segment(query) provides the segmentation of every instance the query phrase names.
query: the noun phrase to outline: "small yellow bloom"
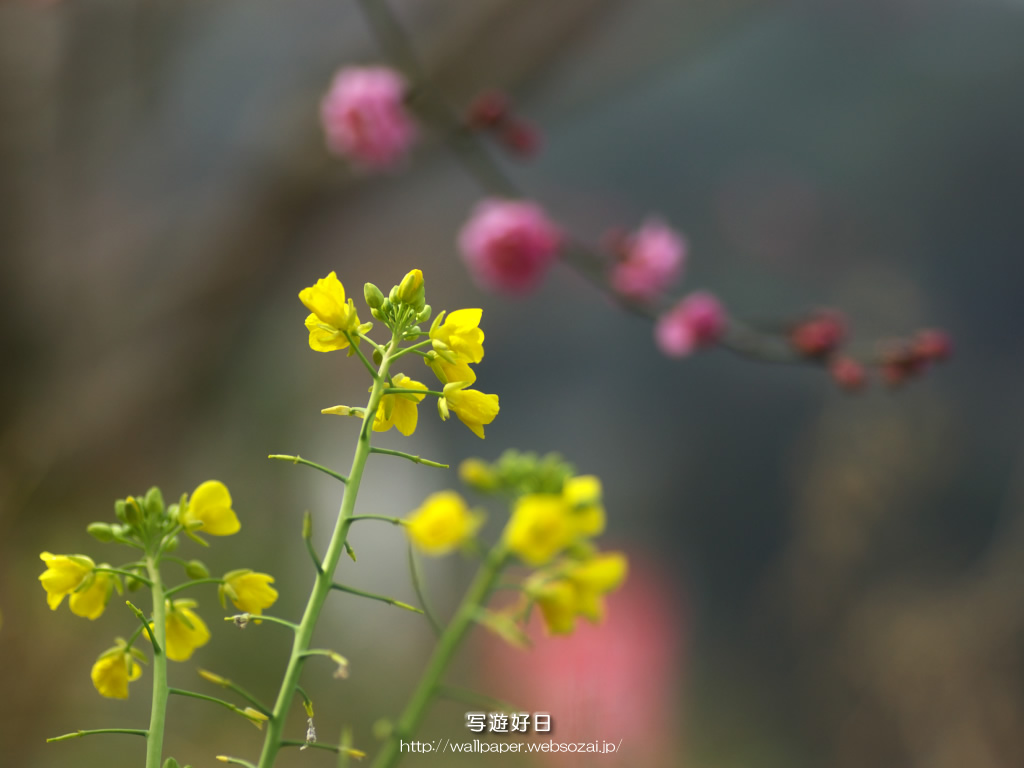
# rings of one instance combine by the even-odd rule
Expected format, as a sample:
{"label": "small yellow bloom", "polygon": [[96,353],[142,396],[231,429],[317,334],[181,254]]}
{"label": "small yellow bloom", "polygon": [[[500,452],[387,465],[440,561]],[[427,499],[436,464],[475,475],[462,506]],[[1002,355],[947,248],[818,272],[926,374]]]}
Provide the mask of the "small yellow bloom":
{"label": "small yellow bloom", "polygon": [[71,594],[92,574],[95,563],[89,557],[78,555],[71,556],[61,555],[54,555],[48,552],[42,552],[39,557],[47,566],[46,570],[38,577],[47,594],[47,602],[52,610],[57,610],[65,595]]}
{"label": "small yellow bloom", "polygon": [[575,618],[577,611],[577,590],[573,584],[565,580],[557,580],[537,586],[531,593],[541,611],[548,634],[567,635],[572,633],[575,627]]}
{"label": "small yellow bloom", "polygon": [[505,534],[507,547],[530,566],[539,566],[547,563],[569,545],[575,537],[575,527],[569,510],[560,494],[528,494],[517,499]]}
{"label": "small yellow bloom", "polygon": [[487,462],[479,459],[470,458],[463,461],[460,465],[458,470],[460,479],[464,484],[478,491],[487,492],[496,490],[500,484],[500,478]]}
{"label": "small yellow bloom", "polygon": [[563,498],[573,511],[573,518],[580,536],[589,537],[600,535],[605,527],[605,512],[602,502],[602,490],[601,481],[595,476],[589,475],[575,477],[568,479],[563,488]]}
{"label": "small yellow bloom", "polygon": [[415,510],[406,519],[406,528],[409,536],[413,543],[427,555],[440,556],[447,554],[474,536],[483,521],[483,517],[472,512],[459,494],[453,491],[442,491],[431,495]]}
{"label": "small yellow bloom", "polygon": [[440,342],[454,353],[458,361],[469,363],[480,363],[484,355],[483,342],[485,333],[478,327],[482,317],[482,309],[461,309],[448,314],[443,323],[432,328],[429,335],[432,341]]}
{"label": "small yellow bloom", "polygon": [[472,384],[476,381],[477,375],[466,361],[449,362],[439,356],[434,356],[424,360],[442,384],[465,382],[467,386]]}
{"label": "small yellow bloom", "polygon": [[577,613],[596,623],[604,618],[604,595],[617,589],[625,580],[628,570],[628,559],[621,553],[614,552],[598,555],[570,566],[566,572],[566,577],[577,589]]}
{"label": "small yellow bloom", "polygon": [[206,481],[196,488],[180,516],[181,523],[190,528],[196,522],[202,523],[197,529],[209,534],[221,536],[234,534],[240,530],[240,523],[232,507],[232,500],[229,492],[225,485],[218,481]]}
{"label": "small yellow bloom", "polygon": [[274,578],[268,574],[253,572],[249,570],[239,570],[225,575],[223,589],[232,602],[240,610],[255,615],[260,615],[263,609],[270,607],[277,599],[278,593],[270,584],[274,583]]}
{"label": "small yellow bloom", "polygon": [[[382,397],[373,422],[373,430],[377,432],[386,432],[394,425],[402,435],[409,436],[415,431],[418,419],[417,404],[422,401],[425,395],[403,393],[401,394],[386,394]],[[427,390],[426,386],[402,374],[397,374],[392,378],[395,388]]]}
{"label": "small yellow bloom", "polygon": [[91,583],[78,590],[71,593],[69,600],[69,608],[75,615],[93,620],[99,617],[103,612],[113,589],[115,580],[113,576],[104,572],[96,572],[91,575]]}
{"label": "small yellow bloom", "polygon": [[421,309],[424,298],[424,278],[421,270],[417,269],[413,269],[405,275],[399,286],[396,298],[400,301],[410,305],[419,305]]}
{"label": "small yellow bloom", "polygon": [[492,423],[499,411],[499,395],[481,393],[477,390],[465,389],[467,382],[446,384],[443,390],[447,406],[468,427],[483,440],[485,436],[483,426]]}
{"label": "small yellow bloom", "polygon": [[257,710],[251,707],[247,707],[240,711],[248,720],[260,730],[262,730],[263,724],[268,721],[269,717]]}
{"label": "small yellow bloom", "polygon": [[187,661],[196,649],[206,644],[210,638],[210,632],[200,617],[192,610],[197,604],[192,600],[175,600],[167,602],[166,633],[166,650],[167,658],[174,661]]}
{"label": "small yellow bloom", "polygon": [[299,294],[300,300],[311,313],[304,322],[309,332],[309,345],[314,351],[326,352],[343,349],[349,346],[349,342],[344,333],[354,334],[360,325],[357,313],[352,299],[346,300],[344,288],[333,270],[313,286],[303,289]]}
{"label": "small yellow bloom", "polygon": [[95,688],[103,697],[122,699],[128,698],[128,683],[139,678],[142,672],[141,667],[123,646],[119,646],[101,655],[92,667],[91,678]]}

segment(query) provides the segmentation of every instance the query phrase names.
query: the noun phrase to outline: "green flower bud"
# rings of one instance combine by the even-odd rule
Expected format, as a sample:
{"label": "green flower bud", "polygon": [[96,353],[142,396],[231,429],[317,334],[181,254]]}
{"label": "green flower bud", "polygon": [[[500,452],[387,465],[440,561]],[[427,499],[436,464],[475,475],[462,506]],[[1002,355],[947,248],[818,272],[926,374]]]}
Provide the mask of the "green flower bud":
{"label": "green flower bud", "polygon": [[428,321],[431,316],[432,310],[430,305],[424,305],[423,309],[417,314],[416,319],[417,323],[424,323]]}
{"label": "green flower bud", "polygon": [[160,489],[156,487],[152,487],[147,492],[143,501],[143,506],[146,516],[150,519],[157,519],[164,515],[164,501]]}
{"label": "green flower bud", "polygon": [[414,269],[407,273],[398,287],[397,295],[398,300],[412,307],[418,311],[423,309],[425,305],[425,286],[422,271],[418,269]]}
{"label": "green flower bud", "polygon": [[111,542],[115,537],[115,532],[113,527],[107,523],[99,522],[95,522],[87,525],[87,532],[100,542]]}
{"label": "green flower bud", "polygon": [[374,349],[372,358],[374,363],[379,366],[381,365],[382,361],[382,355],[380,351],[376,349]]}
{"label": "green flower bud", "polygon": [[364,298],[367,304],[372,310],[380,308],[384,301],[384,296],[378,287],[372,283],[367,282],[364,286]]}
{"label": "green flower bud", "polygon": [[172,757],[168,757],[164,764],[162,768],[180,768],[179,763]]}
{"label": "green flower bud", "polygon": [[197,579],[208,578],[210,574],[204,563],[196,559],[194,559],[187,562],[184,567],[186,575],[193,579]]}
{"label": "green flower bud", "polygon": [[179,536],[175,536],[169,540],[164,549],[165,552],[173,552],[177,550],[179,546]]}
{"label": "green flower bud", "polygon": [[389,294],[388,298],[388,302],[393,305],[398,303],[401,300],[398,298],[399,292],[399,286],[393,286]]}
{"label": "green flower bud", "polygon": [[404,335],[404,339],[416,339],[422,332],[420,326],[416,325],[411,327],[407,329]]}
{"label": "green flower bud", "polygon": [[376,308],[371,308],[371,315],[376,319],[383,322],[386,319],[380,309]]}
{"label": "green flower bud", "polygon": [[143,582],[136,578],[132,576],[125,576],[125,585],[126,589],[130,592],[134,592],[143,586]]}

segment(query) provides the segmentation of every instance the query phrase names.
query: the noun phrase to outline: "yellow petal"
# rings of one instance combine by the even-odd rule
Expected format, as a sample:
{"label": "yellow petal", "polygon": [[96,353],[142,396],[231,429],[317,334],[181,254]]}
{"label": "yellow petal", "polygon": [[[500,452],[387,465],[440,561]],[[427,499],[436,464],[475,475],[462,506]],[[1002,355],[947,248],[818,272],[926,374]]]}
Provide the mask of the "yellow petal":
{"label": "yellow petal", "polygon": [[278,591],[269,585],[274,582],[274,578],[268,574],[248,572],[228,581],[234,592],[231,600],[239,610],[256,615],[261,614],[263,609],[270,607],[278,599]]}
{"label": "yellow petal", "polygon": [[224,484],[218,481],[205,481],[193,493],[182,516],[182,522],[187,524],[196,521],[202,522],[201,530],[209,534],[221,536],[234,534],[240,530],[240,523],[233,509],[230,493]]}
{"label": "yellow petal", "polygon": [[345,328],[348,320],[348,310],[344,288],[333,270],[324,278],[319,279],[315,285],[304,289],[299,294],[300,300],[310,312],[317,316],[321,321],[338,329]]}
{"label": "yellow petal", "polygon": [[560,495],[550,494],[527,494],[517,500],[505,533],[507,546],[525,562],[533,566],[544,565],[569,545],[574,537],[574,529],[569,511]]}
{"label": "yellow petal", "polygon": [[559,580],[540,587],[535,594],[535,599],[543,617],[546,629],[549,634],[571,634],[575,625],[575,616],[577,612],[577,592],[572,584],[563,580]]}
{"label": "yellow petal", "polygon": [[305,325],[309,333],[309,345],[314,351],[327,352],[343,349],[349,347],[349,341],[343,333],[333,326],[326,325],[314,314],[310,314],[305,321]]}
{"label": "yellow petal", "polygon": [[93,620],[97,618],[103,613],[113,586],[113,579],[108,573],[96,573],[93,582],[89,587],[77,592],[73,592],[70,596],[69,604],[71,612],[78,616]]}
{"label": "yellow petal", "polygon": [[174,601],[173,606],[169,605],[166,622],[166,653],[168,659],[176,661],[184,661],[189,659],[196,648],[203,646],[210,640],[210,634],[208,628],[199,616],[186,604],[192,601]]}
{"label": "yellow petal", "polygon": [[459,419],[479,437],[484,440],[484,433],[483,426],[492,423],[499,411],[499,399],[497,395],[491,394],[486,394],[470,389],[463,389],[453,390],[450,395],[446,386],[446,396],[450,409],[455,412]]}
{"label": "yellow petal", "polygon": [[459,494],[453,491],[441,491],[428,496],[420,507],[413,511],[406,519],[406,530],[412,542],[427,555],[438,556],[447,554],[475,535],[483,521],[482,517],[473,513]]}

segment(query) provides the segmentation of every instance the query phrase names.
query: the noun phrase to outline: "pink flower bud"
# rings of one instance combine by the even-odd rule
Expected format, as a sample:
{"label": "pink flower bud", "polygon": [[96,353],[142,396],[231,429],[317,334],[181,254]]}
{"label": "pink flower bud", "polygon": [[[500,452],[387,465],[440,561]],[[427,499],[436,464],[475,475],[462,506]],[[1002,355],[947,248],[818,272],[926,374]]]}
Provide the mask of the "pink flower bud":
{"label": "pink flower bud", "polygon": [[659,220],[651,219],[633,234],[617,243],[622,259],[613,266],[610,278],[613,289],[627,299],[639,302],[649,302],[658,298],[682,273],[687,248],[685,240],[676,232]]}
{"label": "pink flower bud", "polygon": [[952,353],[952,343],[949,335],[940,330],[928,329],[921,331],[916,335],[913,346],[913,350],[916,355],[928,361],[941,362],[947,360]]}
{"label": "pink flower bud", "polygon": [[508,99],[503,92],[496,90],[487,90],[478,95],[470,105],[467,118],[470,126],[477,129],[491,129],[501,124],[507,118],[509,106]]}
{"label": "pink flower bud", "polygon": [[792,330],[790,336],[791,343],[796,350],[806,357],[824,357],[836,350],[846,338],[846,325],[845,318],[838,312],[831,310],[825,310],[798,324]]}
{"label": "pink flower bud", "polygon": [[499,135],[500,142],[511,152],[524,158],[529,158],[535,155],[540,149],[541,137],[537,129],[531,124],[520,119],[514,119],[507,122],[502,128]]}
{"label": "pink flower bud", "polygon": [[527,201],[488,199],[478,204],[460,232],[458,240],[463,259],[476,282],[485,289],[508,294],[524,294],[534,289],[541,281],[555,257],[562,240],[561,233],[538,204]]}
{"label": "pink flower bud", "polygon": [[856,392],[862,390],[867,382],[866,372],[860,363],[850,357],[838,357],[829,364],[829,372],[832,378],[839,387],[848,392]]}
{"label": "pink flower bud", "polygon": [[718,299],[712,294],[705,292],[698,292],[689,295],[681,301],[671,310],[659,318],[655,327],[655,336],[657,344],[664,354],[671,357],[684,357],[701,347],[712,345],[719,340],[726,327],[727,319],[725,311]]}
{"label": "pink flower bud", "polygon": [[393,70],[382,67],[348,67],[338,72],[321,104],[321,117],[329,150],[334,153],[346,157],[356,164],[367,168],[381,169],[393,166],[404,157],[417,137],[417,129],[404,104],[405,82],[401,75]]}

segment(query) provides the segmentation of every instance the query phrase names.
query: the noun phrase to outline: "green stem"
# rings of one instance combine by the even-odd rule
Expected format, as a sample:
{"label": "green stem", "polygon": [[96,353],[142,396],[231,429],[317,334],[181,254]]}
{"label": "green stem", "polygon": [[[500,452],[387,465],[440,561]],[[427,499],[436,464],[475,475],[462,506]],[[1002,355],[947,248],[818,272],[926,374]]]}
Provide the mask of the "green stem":
{"label": "green stem", "polygon": [[385,390],[384,394],[409,394],[430,395],[438,397],[445,397],[444,392],[426,389],[390,387]]}
{"label": "green stem", "polygon": [[[317,575],[301,621],[296,631],[291,654],[267,730],[258,768],[271,768],[281,745],[283,730],[305,656],[310,647],[313,632],[324,604],[333,586],[333,575],[343,553],[364,469],[371,450],[371,438],[372,418],[363,421],[335,527],[323,559],[323,569]],[[366,409],[367,414],[375,414],[383,395],[393,355],[398,349],[401,334],[393,333],[391,342],[383,354],[380,369],[375,375]]]}
{"label": "green stem", "polygon": [[352,335],[345,331],[345,337],[349,342],[351,347],[356,353],[373,379],[376,381],[380,378],[384,378],[384,375],[379,374],[373,367],[358,346],[357,341]]}
{"label": "green stem", "polygon": [[336,590],[359,596],[378,601],[413,612],[422,614],[424,611],[409,604],[390,597],[385,596],[369,592],[337,583],[333,583],[332,588]]}
{"label": "green stem", "polygon": [[149,733],[145,730],[139,729],[115,728],[98,729],[81,730],[56,737],[48,738],[47,743],[62,741],[89,735],[104,734],[122,734],[139,735],[145,737]]}
{"label": "green stem", "polygon": [[476,575],[454,617],[440,638],[426,670],[423,675],[406,708],[381,751],[373,763],[373,768],[392,768],[401,760],[400,740],[410,740],[422,721],[431,702],[441,689],[440,681],[459,646],[473,624],[478,611],[487,601],[503,569],[507,555],[502,544],[498,544],[491,551]]}
{"label": "green stem", "polygon": [[392,359],[398,359],[407,354],[414,353],[425,354],[420,349],[433,343],[431,339],[426,340],[405,348],[398,352]]}
{"label": "green stem", "polygon": [[434,633],[437,637],[441,636],[443,629],[431,607],[427,598],[422,571],[419,561],[411,541],[408,548],[408,560],[411,580],[418,599],[426,617]]}
{"label": "green stem", "polygon": [[348,479],[343,475],[321,465],[298,456],[286,455],[276,455],[268,455],[268,459],[285,460],[295,464],[300,464],[314,468],[344,483],[348,483]]}
{"label": "green stem", "polygon": [[224,621],[229,621],[236,622],[242,617],[248,616],[248,621],[258,624],[262,621],[266,621],[288,627],[296,633],[299,629],[299,625],[287,620],[264,614],[247,614],[243,613],[225,617]]}
{"label": "green stem", "polygon": [[378,520],[388,522],[394,525],[402,525],[404,521],[400,518],[382,515],[370,514],[363,514],[361,515],[355,515],[351,518],[353,522],[361,520]]}
{"label": "green stem", "polygon": [[165,597],[168,598],[182,590],[194,586],[202,584],[215,583],[219,584],[223,582],[223,579],[219,578],[210,577],[191,580],[169,589],[165,593]]}
{"label": "green stem", "polygon": [[156,636],[153,648],[153,688],[150,725],[148,730],[147,743],[146,768],[161,768],[162,747],[169,693],[167,680],[165,596],[157,556],[147,556],[146,562],[153,598],[152,623],[146,628]]}
{"label": "green stem", "polygon": [[421,457],[404,452],[395,450],[373,447],[369,449],[371,453],[395,456],[407,459],[415,463],[438,468],[449,468],[449,465],[428,460]]}
{"label": "green stem", "polygon": [[[217,704],[238,714],[246,716],[242,709],[231,703],[216,697],[208,695],[177,688],[169,688],[168,693],[174,695],[193,698]],[[263,710],[262,714],[269,714]],[[262,709],[257,707],[257,710]]]}
{"label": "green stem", "polygon": [[141,576],[137,573],[122,569],[102,566],[97,566],[92,569],[96,572],[112,573],[135,579],[142,582],[148,586],[152,586],[151,581],[146,578]]}

